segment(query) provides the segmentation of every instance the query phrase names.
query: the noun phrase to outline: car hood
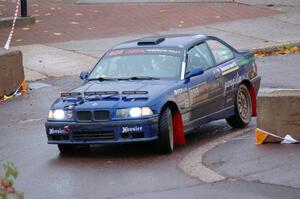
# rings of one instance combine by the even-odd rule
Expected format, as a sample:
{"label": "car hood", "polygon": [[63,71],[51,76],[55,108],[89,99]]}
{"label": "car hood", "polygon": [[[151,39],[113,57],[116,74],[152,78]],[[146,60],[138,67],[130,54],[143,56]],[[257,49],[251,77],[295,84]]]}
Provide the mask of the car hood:
{"label": "car hood", "polygon": [[[79,87],[69,92],[70,93],[77,93],[85,96],[84,100],[77,98],[78,103],[77,108],[81,109],[98,108],[118,108],[140,106],[150,106],[154,104],[156,99],[160,97],[164,94],[169,93],[166,91],[170,90],[176,81],[164,80],[133,80],[129,81],[93,81],[87,82]],[[74,99],[70,101],[63,99],[58,103],[64,106],[70,102],[74,103]]]}

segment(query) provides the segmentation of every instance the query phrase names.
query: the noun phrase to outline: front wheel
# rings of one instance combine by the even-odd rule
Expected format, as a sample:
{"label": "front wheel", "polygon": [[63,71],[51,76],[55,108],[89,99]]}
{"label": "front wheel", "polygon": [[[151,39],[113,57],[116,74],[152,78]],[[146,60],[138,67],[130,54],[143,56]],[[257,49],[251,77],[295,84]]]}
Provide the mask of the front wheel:
{"label": "front wheel", "polygon": [[250,123],[252,116],[252,103],[250,94],[248,89],[245,85],[241,84],[239,87],[236,95],[234,111],[235,111],[235,115],[232,116],[226,119],[229,125],[233,127],[234,128],[242,128],[246,126]]}
{"label": "front wheel", "polygon": [[163,109],[160,115],[158,128],[159,130],[158,135],[158,139],[156,142],[156,148],[159,153],[172,153],[174,147],[173,128],[172,116],[171,112],[169,108],[164,108],[166,109]]}

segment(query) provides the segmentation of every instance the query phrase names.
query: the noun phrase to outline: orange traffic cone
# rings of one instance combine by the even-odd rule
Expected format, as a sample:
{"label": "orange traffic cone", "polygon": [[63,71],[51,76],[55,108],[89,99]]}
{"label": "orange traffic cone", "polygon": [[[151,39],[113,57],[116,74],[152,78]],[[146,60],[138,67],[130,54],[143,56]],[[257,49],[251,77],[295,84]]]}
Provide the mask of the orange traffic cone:
{"label": "orange traffic cone", "polygon": [[263,130],[258,128],[256,128],[256,144],[271,143],[275,143],[280,142],[284,139],[278,136]]}
{"label": "orange traffic cone", "polygon": [[25,80],[24,80],[21,85],[21,90],[23,95],[26,94],[27,90],[27,85]]}

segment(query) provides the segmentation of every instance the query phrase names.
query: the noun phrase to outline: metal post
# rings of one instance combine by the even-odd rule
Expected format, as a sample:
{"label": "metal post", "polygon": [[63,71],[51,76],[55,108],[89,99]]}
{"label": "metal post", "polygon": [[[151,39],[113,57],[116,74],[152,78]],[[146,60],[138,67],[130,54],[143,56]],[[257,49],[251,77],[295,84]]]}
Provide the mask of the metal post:
{"label": "metal post", "polygon": [[27,17],[27,0],[21,0],[21,17]]}

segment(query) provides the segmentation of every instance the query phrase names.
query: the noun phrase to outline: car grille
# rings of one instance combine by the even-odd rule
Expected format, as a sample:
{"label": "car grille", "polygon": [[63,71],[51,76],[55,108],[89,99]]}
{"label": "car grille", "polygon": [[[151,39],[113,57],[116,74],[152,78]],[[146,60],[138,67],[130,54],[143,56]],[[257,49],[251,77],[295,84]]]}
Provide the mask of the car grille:
{"label": "car grille", "polygon": [[103,110],[97,110],[95,111],[78,111],[77,114],[77,120],[80,121],[105,121],[109,120],[109,111]]}
{"label": "car grille", "polygon": [[109,118],[109,111],[94,111],[94,119],[97,120],[108,120]]}
{"label": "car grille", "polygon": [[99,140],[114,139],[115,136],[113,131],[97,131],[93,132],[74,132],[73,135],[73,140],[78,141],[86,141]]}
{"label": "car grille", "polygon": [[77,119],[81,121],[88,121],[92,120],[92,112],[90,111],[78,111],[77,114]]}

